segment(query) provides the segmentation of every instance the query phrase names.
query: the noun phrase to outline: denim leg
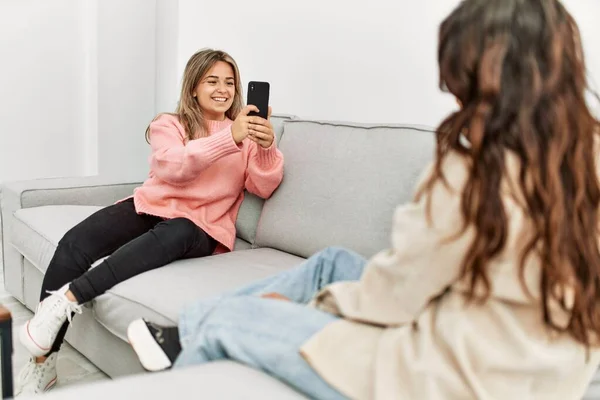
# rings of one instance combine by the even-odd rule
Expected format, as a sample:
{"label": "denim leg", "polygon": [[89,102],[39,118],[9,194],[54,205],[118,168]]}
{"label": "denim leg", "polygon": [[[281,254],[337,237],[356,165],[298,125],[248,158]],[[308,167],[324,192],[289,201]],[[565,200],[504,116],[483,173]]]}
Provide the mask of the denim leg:
{"label": "denim leg", "polygon": [[299,353],[300,348],[311,336],[320,331],[328,324],[338,320],[335,316],[304,305],[286,301],[258,298],[254,296],[238,296],[222,300],[207,317],[193,339],[176,360],[175,367],[201,364],[216,360],[231,359],[267,373],[289,384],[312,398],[319,399],[344,399],[345,397],[323,380],[310,366]]}
{"label": "denim leg", "polygon": [[237,296],[252,295],[258,296],[262,294],[273,292],[279,293],[289,298],[295,303],[307,303],[324,287],[332,283],[342,281],[356,281],[360,279],[367,261],[361,256],[349,250],[336,247],[330,247],[314,255],[295,268],[280,273],[248,285],[240,289],[226,293],[220,296],[196,301],[185,308],[179,318],[179,329],[182,346],[185,347],[190,339],[201,326],[206,316],[218,303],[224,299]]}

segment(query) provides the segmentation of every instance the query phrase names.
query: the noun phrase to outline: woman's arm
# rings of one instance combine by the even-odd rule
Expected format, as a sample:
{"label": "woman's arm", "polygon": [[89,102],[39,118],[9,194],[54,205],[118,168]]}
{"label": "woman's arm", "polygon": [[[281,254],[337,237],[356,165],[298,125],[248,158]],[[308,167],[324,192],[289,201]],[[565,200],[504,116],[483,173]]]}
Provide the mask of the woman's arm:
{"label": "woman's arm", "polygon": [[194,179],[200,173],[222,157],[241,151],[240,147],[235,143],[232,137],[231,128],[227,128],[222,131],[203,138],[195,139],[185,143],[183,129],[174,116],[164,114],[151,123],[149,136],[152,152],[150,159],[151,168],[158,178],[174,185],[182,185]]}
{"label": "woman's arm", "polygon": [[283,167],[284,161],[282,153],[277,149],[275,141],[266,149],[254,142],[249,140],[249,155],[245,185],[246,189],[250,192],[264,199],[269,198],[282,181],[283,177]]}

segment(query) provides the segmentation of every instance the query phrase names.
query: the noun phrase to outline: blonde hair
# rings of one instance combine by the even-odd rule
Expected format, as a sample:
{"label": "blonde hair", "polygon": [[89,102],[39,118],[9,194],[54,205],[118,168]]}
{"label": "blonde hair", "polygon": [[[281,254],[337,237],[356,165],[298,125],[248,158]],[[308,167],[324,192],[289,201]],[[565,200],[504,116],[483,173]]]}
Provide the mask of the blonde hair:
{"label": "blonde hair", "polygon": [[[235,88],[235,93],[232,105],[224,115],[231,120],[235,120],[243,107],[243,95],[239,70],[235,60],[227,53],[223,51],[210,49],[203,49],[194,54],[189,60],[185,68],[184,73],[180,97],[176,111],[172,115],[177,116],[185,129],[186,137],[188,141],[196,138],[207,136],[207,132],[204,115],[200,106],[197,100],[194,96],[194,91],[201,80],[216,63],[220,61],[228,63],[232,68],[234,72]],[[149,126],[146,131],[146,139],[149,143],[149,131]],[[155,119],[161,115],[159,114]]]}

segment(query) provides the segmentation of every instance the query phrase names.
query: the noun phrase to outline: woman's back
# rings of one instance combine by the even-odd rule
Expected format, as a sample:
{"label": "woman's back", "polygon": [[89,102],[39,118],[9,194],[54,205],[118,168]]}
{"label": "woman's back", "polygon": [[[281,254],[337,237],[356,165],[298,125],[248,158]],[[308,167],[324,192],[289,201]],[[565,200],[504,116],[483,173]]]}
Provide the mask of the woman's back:
{"label": "woman's back", "polygon": [[[412,387],[415,392],[407,392],[406,398],[551,399],[580,398],[600,363],[600,350],[595,348],[588,354],[587,350],[567,332],[561,333],[552,330],[544,323],[541,287],[541,257],[532,253],[521,270],[521,257],[534,232],[534,224],[528,213],[519,185],[520,161],[514,154],[507,152],[505,156],[507,169],[502,179],[500,194],[507,223],[506,240],[501,251],[488,261],[486,269],[490,284],[490,291],[485,301],[478,302],[487,295],[480,284],[475,290],[475,298],[470,303],[471,287],[468,276],[453,283],[446,292],[430,302],[416,320],[418,328],[406,327],[388,329],[381,339],[381,351],[389,343],[404,360],[399,360],[408,373],[398,387]],[[431,193],[440,197],[432,200],[432,204],[439,204],[438,211],[432,210],[431,215],[451,211],[447,205],[458,204],[468,175],[469,161],[458,155],[448,156],[447,163],[456,164],[445,168],[452,191],[442,190]],[[571,315],[558,304],[551,304],[548,309],[554,322],[567,329]],[[462,259],[445,259],[446,264],[431,267],[431,275],[443,268],[453,269],[459,275]],[[452,234],[460,224],[442,227],[434,223],[438,228]],[[475,233],[471,226],[463,235],[469,243]],[[441,390],[437,397],[428,390]],[[462,247],[462,254],[466,253],[468,247]],[[431,385],[433,375],[436,385]],[[461,239],[455,245],[462,246]]]}

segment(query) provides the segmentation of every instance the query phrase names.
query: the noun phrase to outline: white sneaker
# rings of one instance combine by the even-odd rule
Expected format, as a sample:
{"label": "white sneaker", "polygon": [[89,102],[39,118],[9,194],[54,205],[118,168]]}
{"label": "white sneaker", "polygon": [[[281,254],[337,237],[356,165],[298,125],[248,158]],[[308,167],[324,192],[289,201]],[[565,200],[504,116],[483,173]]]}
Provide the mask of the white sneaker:
{"label": "white sneaker", "polygon": [[72,313],[82,314],[81,306],[67,299],[66,295],[69,285],[67,284],[57,291],[47,292],[52,295],[42,301],[38,306],[34,317],[22,326],[20,333],[20,340],[24,347],[34,356],[38,357],[46,355],[50,350],[63,323],[67,320],[71,323]]}
{"label": "white sneaker", "polygon": [[27,364],[24,366],[19,375],[17,385],[16,396],[23,395],[41,394],[53,388],[57,381],[56,362],[57,364],[57,353],[53,352],[44,362],[39,364],[35,362],[35,357],[31,357]]}
{"label": "white sneaker", "polygon": [[139,319],[132,322],[128,327],[127,333],[129,342],[138,356],[140,362],[145,369],[152,372],[165,370],[171,368],[173,364],[182,350],[180,342],[178,327],[169,327],[161,326],[147,321],[143,319]]}

